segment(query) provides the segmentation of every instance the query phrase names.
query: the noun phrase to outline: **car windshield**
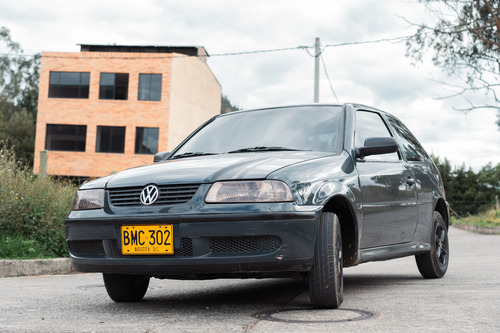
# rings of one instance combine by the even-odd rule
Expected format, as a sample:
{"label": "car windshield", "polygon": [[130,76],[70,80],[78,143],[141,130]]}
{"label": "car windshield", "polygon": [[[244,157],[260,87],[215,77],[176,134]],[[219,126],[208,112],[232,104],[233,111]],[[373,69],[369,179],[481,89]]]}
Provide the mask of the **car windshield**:
{"label": "car windshield", "polygon": [[291,150],[324,151],[338,153],[341,148],[342,110],[341,106],[304,106],[298,107],[268,109],[237,113],[224,115],[216,118],[200,130],[175,152],[174,157],[186,157],[213,154],[245,152]]}

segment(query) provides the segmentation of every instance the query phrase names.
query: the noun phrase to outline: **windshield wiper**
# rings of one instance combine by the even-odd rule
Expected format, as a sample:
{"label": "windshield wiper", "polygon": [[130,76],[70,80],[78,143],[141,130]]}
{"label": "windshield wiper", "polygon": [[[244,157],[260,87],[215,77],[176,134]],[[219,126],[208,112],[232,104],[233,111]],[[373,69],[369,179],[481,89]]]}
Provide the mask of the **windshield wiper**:
{"label": "windshield wiper", "polygon": [[227,153],[231,153],[250,152],[271,151],[300,151],[300,149],[295,149],[283,147],[273,146],[257,146],[255,147],[243,148],[235,150],[230,151]]}
{"label": "windshield wiper", "polygon": [[178,154],[174,155],[171,159],[181,158],[188,157],[200,156],[211,155],[215,155],[218,153],[200,152],[184,152],[186,153]]}

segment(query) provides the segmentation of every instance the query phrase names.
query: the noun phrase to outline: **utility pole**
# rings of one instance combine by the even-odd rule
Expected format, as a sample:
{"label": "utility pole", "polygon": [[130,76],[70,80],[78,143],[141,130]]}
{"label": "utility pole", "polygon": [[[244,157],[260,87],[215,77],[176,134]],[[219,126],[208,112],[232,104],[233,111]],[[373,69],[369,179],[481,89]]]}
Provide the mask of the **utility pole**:
{"label": "utility pole", "polygon": [[315,65],[314,72],[314,103],[319,103],[319,70],[320,42],[320,38],[316,37],[315,40],[315,62],[314,67]]}

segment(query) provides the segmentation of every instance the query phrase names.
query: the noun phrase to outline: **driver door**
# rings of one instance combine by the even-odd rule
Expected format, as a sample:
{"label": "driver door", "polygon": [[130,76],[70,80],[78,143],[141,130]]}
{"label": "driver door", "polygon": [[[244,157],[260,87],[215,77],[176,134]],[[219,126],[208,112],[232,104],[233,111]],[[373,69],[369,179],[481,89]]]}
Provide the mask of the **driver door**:
{"label": "driver door", "polygon": [[[415,184],[415,177],[411,167],[402,160],[399,153],[369,156],[362,160],[358,159],[356,163],[362,195],[363,227],[360,248],[364,249],[408,242],[412,240],[415,231],[417,219],[417,194]],[[362,146],[366,137],[388,137],[392,136],[381,116],[377,112],[357,111],[356,118],[356,129],[355,138],[356,146]]]}

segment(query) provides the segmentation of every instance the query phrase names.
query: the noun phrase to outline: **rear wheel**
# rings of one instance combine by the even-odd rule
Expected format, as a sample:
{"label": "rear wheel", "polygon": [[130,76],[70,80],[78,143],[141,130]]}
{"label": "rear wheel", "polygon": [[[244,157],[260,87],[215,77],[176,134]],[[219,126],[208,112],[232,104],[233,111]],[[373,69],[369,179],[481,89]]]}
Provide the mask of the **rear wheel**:
{"label": "rear wheel", "polygon": [[448,266],[449,258],[448,230],[445,222],[442,216],[438,212],[434,212],[434,217],[433,230],[430,241],[431,247],[431,251],[428,253],[416,256],[416,262],[421,275],[425,278],[440,278],[445,275]]}
{"label": "rear wheel", "polygon": [[106,290],[111,299],[116,302],[139,302],[144,296],[148,287],[150,278],[148,277],[131,275],[111,274],[107,274],[103,273],[103,278]]}
{"label": "rear wheel", "polygon": [[321,216],[319,221],[317,237],[314,253],[313,264],[312,268],[309,272],[309,287],[310,299],[313,306],[319,308],[335,308],[339,307],[343,300],[343,274],[342,251],[342,243],[340,222],[338,218],[334,213],[324,212]]}

